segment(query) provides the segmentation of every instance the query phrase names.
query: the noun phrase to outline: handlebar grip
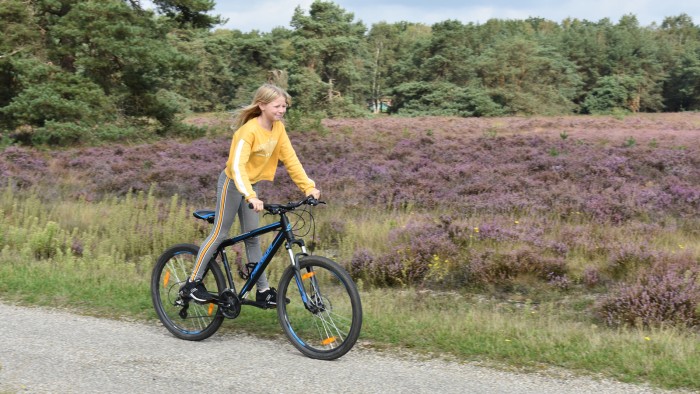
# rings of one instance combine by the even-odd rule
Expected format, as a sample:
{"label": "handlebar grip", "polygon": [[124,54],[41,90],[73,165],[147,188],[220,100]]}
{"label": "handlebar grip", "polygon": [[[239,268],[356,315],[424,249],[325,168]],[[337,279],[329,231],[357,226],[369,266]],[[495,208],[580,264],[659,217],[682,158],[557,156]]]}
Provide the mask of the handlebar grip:
{"label": "handlebar grip", "polygon": [[[268,203],[263,203],[263,209],[267,209],[272,205],[266,204]],[[255,208],[254,207],[252,203],[248,203],[248,207],[251,209]]]}

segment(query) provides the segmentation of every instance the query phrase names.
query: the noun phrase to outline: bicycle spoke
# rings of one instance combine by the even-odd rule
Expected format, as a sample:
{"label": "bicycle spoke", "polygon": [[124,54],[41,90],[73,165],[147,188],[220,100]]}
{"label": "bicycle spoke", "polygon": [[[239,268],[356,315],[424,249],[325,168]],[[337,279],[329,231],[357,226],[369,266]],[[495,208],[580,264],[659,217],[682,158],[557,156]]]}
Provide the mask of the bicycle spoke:
{"label": "bicycle spoke", "polygon": [[[152,279],[152,298],[157,313],[164,326],[173,334],[183,339],[198,340],[203,339],[213,334],[221,324],[223,318],[215,304],[199,304],[191,300],[180,300],[179,290],[193,270],[198,248],[194,245],[180,245],[170,249],[163,254],[154,268]],[[211,264],[204,276],[204,281],[207,289],[218,294],[220,288],[226,287],[223,275],[216,264]]]}
{"label": "bicycle spoke", "polygon": [[319,324],[320,344],[323,346],[328,346],[332,348],[336,346],[338,342],[341,342],[345,339],[346,333],[342,332],[331,318],[329,313],[322,312],[316,315],[317,319],[315,323]]}
{"label": "bicycle spoke", "polygon": [[348,275],[336,263],[316,256],[305,258],[303,266],[305,272],[301,277],[301,282],[308,301],[308,310],[302,301],[297,290],[297,285],[292,269],[286,271],[280,283],[281,293],[288,295],[290,302],[286,305],[277,305],[281,323],[288,337],[297,348],[309,357],[324,359],[332,359],[342,356],[353,346],[359,334],[361,323],[361,307],[357,291]]}

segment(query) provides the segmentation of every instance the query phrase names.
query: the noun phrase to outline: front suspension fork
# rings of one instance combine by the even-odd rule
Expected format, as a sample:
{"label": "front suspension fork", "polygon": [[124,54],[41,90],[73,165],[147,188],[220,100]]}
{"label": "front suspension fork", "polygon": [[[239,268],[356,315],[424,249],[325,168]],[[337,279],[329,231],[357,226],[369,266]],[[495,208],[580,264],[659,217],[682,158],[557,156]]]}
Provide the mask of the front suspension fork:
{"label": "front suspension fork", "polygon": [[307,272],[302,273],[300,267],[300,259],[309,255],[304,244],[300,242],[301,252],[296,254],[295,255],[290,246],[287,247],[288,252],[294,273],[295,281],[301,297],[306,309],[313,313],[319,312],[320,307],[315,300],[310,300],[304,286],[304,281],[309,280],[311,281],[311,288],[316,291],[316,297],[321,298],[317,291],[317,285],[313,270],[309,267]]}

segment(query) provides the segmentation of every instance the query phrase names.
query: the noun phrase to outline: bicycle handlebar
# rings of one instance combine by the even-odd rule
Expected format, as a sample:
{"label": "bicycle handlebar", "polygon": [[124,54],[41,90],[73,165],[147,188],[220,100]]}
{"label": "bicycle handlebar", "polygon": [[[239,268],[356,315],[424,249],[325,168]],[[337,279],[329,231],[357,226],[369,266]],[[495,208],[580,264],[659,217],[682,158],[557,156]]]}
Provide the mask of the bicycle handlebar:
{"label": "bicycle handlebar", "polygon": [[[307,205],[314,206],[321,204],[325,204],[325,202],[314,198],[313,196],[309,196],[297,202],[290,202],[286,204],[272,204],[264,203],[262,208],[272,214],[279,214],[284,213],[295,210],[297,208],[303,205]],[[248,207],[252,209],[253,208],[253,204],[249,202]]]}

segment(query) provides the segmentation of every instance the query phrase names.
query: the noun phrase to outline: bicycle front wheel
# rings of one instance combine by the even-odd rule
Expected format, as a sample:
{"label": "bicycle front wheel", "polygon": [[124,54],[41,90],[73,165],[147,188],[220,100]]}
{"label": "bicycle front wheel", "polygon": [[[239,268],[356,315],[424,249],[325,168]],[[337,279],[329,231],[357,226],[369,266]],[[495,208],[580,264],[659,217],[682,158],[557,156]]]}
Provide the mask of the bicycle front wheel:
{"label": "bicycle front wheel", "polygon": [[[195,245],[187,244],[181,244],[172,247],[164,252],[159,258],[153,270],[151,282],[151,292],[153,304],[156,312],[163,325],[176,337],[187,340],[202,340],[209,337],[216,332],[223,322],[224,317],[219,310],[219,306],[213,303],[200,304],[192,300],[180,300],[179,290],[191,274],[193,270],[199,248]],[[208,291],[218,296],[221,290],[225,289],[226,283],[220,267],[212,260],[203,276],[203,282]]]}
{"label": "bicycle front wheel", "polygon": [[[362,323],[362,310],[359,292],[349,275],[341,266],[329,259],[318,256],[309,256],[300,259],[300,278],[296,278],[294,269],[291,265],[284,272],[279,282],[277,310],[280,323],[287,337],[297,349],[310,358],[328,360],[339,358],[350,350],[358,339]],[[289,304],[282,301],[289,298]]]}

